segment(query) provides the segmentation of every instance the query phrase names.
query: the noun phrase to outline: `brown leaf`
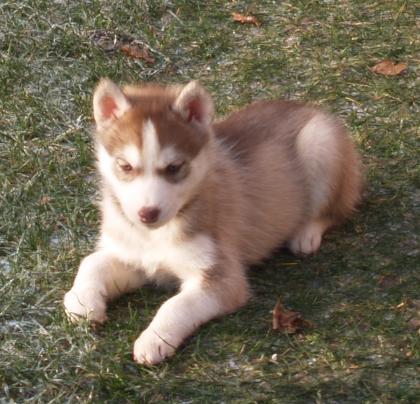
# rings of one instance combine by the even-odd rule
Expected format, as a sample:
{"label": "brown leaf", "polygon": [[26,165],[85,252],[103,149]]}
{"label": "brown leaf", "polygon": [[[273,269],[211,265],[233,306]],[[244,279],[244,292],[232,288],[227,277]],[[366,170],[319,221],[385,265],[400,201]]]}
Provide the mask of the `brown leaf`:
{"label": "brown leaf", "polygon": [[117,47],[118,43],[116,35],[110,32],[103,30],[97,30],[92,33],[90,37],[91,41],[97,46],[103,50],[107,52],[112,52],[113,50],[114,52]]}
{"label": "brown leaf", "polygon": [[371,68],[370,70],[375,73],[380,74],[387,76],[395,76],[405,72],[408,66],[407,63],[402,62],[396,63],[391,60],[387,59],[380,62]]}
{"label": "brown leaf", "polygon": [[233,12],[232,15],[233,20],[242,24],[252,24],[260,28],[261,24],[255,16],[248,15],[244,15],[236,12]]}
{"label": "brown leaf", "polygon": [[278,301],[273,311],[273,319],[272,326],[273,330],[277,330],[284,333],[289,334],[294,334],[302,332],[306,328],[312,328],[314,325],[310,322],[306,320],[302,317],[300,313],[291,311],[284,308],[280,301]]}
{"label": "brown leaf", "polygon": [[140,59],[145,61],[150,64],[154,64],[155,63],[155,59],[151,56],[149,51],[146,47],[142,47],[138,44],[136,43],[133,43],[129,44],[125,44],[121,47],[121,51],[128,56],[134,59]]}

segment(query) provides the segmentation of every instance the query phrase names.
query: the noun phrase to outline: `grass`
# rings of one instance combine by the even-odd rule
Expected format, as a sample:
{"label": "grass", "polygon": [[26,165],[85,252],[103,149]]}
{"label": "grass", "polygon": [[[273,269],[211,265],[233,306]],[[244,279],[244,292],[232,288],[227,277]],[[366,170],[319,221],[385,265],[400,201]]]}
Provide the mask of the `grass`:
{"label": "grass", "polygon": [[[418,39],[415,34],[415,1],[234,1],[161,1],[76,2],[32,0],[20,1],[3,0],[0,4],[0,393],[0,402],[155,402],[406,403],[416,403],[420,394],[419,365],[419,334],[409,321],[419,318],[419,181]],[[72,326],[65,319],[61,302],[74,277],[80,259],[93,248],[98,226],[91,138],[91,93],[96,81],[106,75],[119,82],[147,81],[184,82],[197,77],[212,91],[220,116],[255,99],[277,97],[312,101],[333,110],[346,121],[362,155],[366,170],[366,199],[358,214],[341,228],[328,234],[319,255],[301,260],[282,251],[250,272],[255,297],[243,311],[204,326],[171,360],[152,369],[135,365],[131,358],[131,344],[169,293],[147,288],[121,299],[110,310],[110,322],[96,331],[86,325]],[[316,324],[315,328],[295,338],[270,331],[271,311],[278,297],[288,306]],[[149,45],[156,63],[152,65],[117,52],[105,52],[95,39],[98,31],[112,38],[127,35]],[[408,72],[395,78],[371,74],[369,67],[386,58],[408,62]],[[233,11],[255,14],[262,23],[261,28],[234,23],[230,16]]]}

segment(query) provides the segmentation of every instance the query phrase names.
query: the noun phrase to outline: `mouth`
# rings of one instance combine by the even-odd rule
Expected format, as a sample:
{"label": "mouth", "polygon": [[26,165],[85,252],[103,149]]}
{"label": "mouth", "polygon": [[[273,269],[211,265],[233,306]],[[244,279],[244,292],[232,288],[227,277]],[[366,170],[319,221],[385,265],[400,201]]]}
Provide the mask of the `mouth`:
{"label": "mouth", "polygon": [[160,221],[159,222],[151,223],[147,223],[139,222],[139,223],[141,226],[151,230],[154,230],[160,227],[164,224],[166,224]]}

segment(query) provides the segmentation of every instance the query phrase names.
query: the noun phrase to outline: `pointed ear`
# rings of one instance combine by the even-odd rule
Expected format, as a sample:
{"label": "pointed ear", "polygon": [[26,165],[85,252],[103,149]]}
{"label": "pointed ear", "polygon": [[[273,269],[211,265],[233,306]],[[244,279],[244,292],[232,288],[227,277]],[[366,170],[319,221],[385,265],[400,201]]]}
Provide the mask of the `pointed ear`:
{"label": "pointed ear", "polygon": [[172,108],[177,112],[188,122],[195,121],[203,125],[209,125],[212,121],[214,114],[214,105],[210,94],[196,81],[192,81],[183,88],[175,101]]}
{"label": "pointed ear", "polygon": [[104,128],[110,125],[114,121],[123,115],[128,110],[131,108],[131,104],[121,90],[115,83],[108,79],[101,79],[94,93],[93,100],[93,106],[94,118],[98,129]]}

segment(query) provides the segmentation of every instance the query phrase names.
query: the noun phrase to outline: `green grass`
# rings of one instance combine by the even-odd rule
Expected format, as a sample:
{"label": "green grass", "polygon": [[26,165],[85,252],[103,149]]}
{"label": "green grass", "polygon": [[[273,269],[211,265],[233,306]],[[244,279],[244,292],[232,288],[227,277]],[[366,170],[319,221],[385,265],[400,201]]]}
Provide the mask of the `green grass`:
{"label": "green grass", "polygon": [[[418,46],[414,1],[208,1],[81,1],[3,0],[0,9],[0,402],[175,402],[388,403],[415,403],[419,396],[419,333],[408,323],[419,316],[419,207],[420,203],[418,79]],[[282,251],[250,272],[255,296],[248,306],[238,313],[206,325],[169,361],[152,369],[135,365],[131,358],[132,343],[169,293],[147,288],[116,302],[110,309],[110,322],[96,331],[83,324],[75,327],[67,323],[61,303],[74,278],[80,259],[92,250],[98,228],[91,138],[91,92],[98,79],[106,75],[119,82],[149,81],[184,82],[197,77],[212,91],[220,116],[255,99],[278,97],[312,101],[333,110],[345,120],[362,155],[366,171],[366,197],[359,213],[342,227],[328,234],[319,255],[301,260]],[[94,39],[98,31],[113,35],[128,35],[150,45],[157,63],[151,65],[100,49]],[[270,331],[271,311],[278,297],[288,306],[316,324],[315,328],[295,338]],[[386,58],[408,62],[408,73],[395,78],[371,74],[369,67]],[[234,11],[254,13],[262,23],[261,28],[233,23],[229,14]]]}

